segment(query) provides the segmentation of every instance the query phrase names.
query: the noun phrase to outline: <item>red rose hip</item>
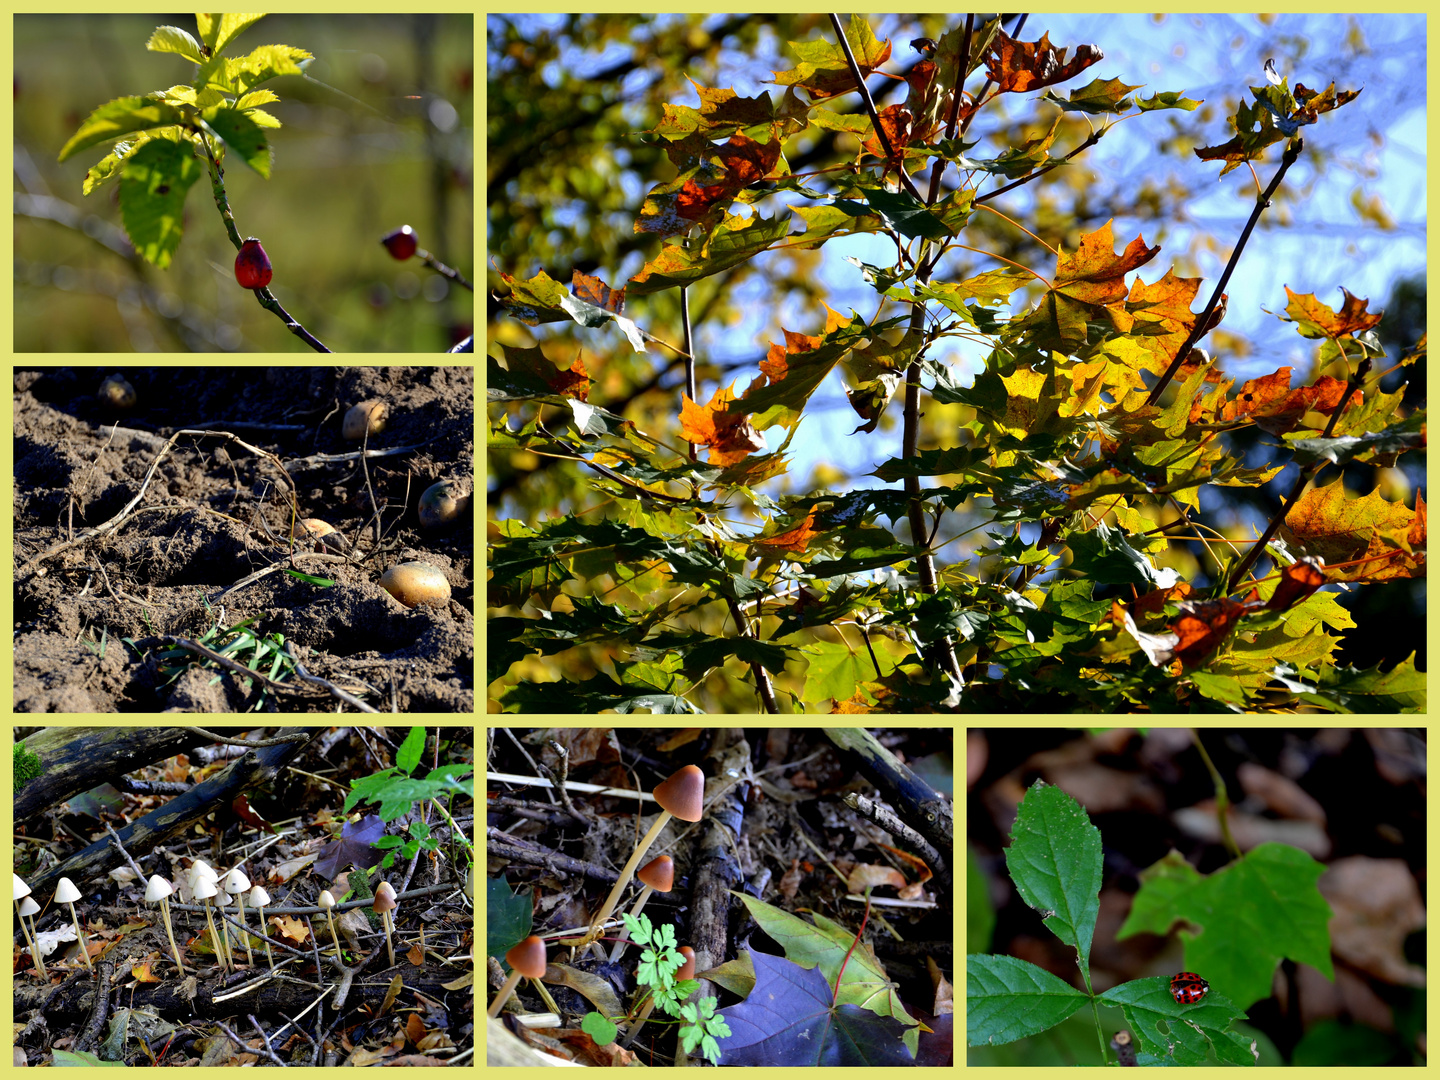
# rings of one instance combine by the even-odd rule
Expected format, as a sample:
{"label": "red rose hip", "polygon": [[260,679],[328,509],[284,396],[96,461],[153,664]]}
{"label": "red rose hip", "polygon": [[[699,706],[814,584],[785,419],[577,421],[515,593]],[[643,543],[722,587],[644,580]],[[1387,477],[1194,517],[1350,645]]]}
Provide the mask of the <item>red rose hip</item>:
{"label": "red rose hip", "polygon": [[259,239],[252,237],[244,241],[235,261],[235,274],[237,282],[244,288],[253,290],[265,287],[272,280],[272,265]]}
{"label": "red rose hip", "polygon": [[414,230],[406,224],[383,237],[381,242],[396,260],[405,260],[413,256],[417,252],[418,242]]}

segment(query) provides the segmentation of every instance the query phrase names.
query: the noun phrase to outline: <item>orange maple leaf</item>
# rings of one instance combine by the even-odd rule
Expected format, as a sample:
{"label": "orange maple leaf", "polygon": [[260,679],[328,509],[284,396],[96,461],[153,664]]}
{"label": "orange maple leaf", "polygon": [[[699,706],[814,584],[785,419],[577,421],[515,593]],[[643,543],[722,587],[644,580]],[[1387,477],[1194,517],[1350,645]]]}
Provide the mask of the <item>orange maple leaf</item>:
{"label": "orange maple leaf", "polygon": [[804,553],[811,539],[819,535],[819,531],[814,529],[815,512],[812,508],[805,520],[786,532],[758,539],[753,542],[754,546],[760,548],[767,554],[776,554],[780,552]]}
{"label": "orange maple leaf", "polygon": [[991,77],[1000,92],[1023,92],[1065,81],[1103,59],[1103,51],[1092,45],[1077,46],[1074,58],[1067,62],[1065,58],[1068,48],[1054,49],[1050,44],[1047,33],[1037,42],[1016,41],[1003,32],[998,33],[986,62]]}
{"label": "orange maple leaf", "polygon": [[686,182],[677,199],[676,212],[686,220],[699,220],[705,217],[711,207],[722,200],[727,204],[743,189],[766,178],[778,162],[783,147],[779,138],[763,145],[737,132],[725,145],[716,148],[712,156],[718,158],[724,170],[722,179],[718,184],[702,185],[692,179]]}
{"label": "orange maple leaf", "polygon": [[579,298],[615,314],[623,314],[625,299],[625,288],[612,289],[602,279],[574,270],[572,274],[572,292]]}
{"label": "orange maple leaf", "polygon": [[736,398],[731,388],[721,388],[716,390],[709,403],[701,406],[682,394],[681,432],[690,443],[709,448],[709,460],[714,464],[729,466],[741,461],[752,452],[765,449],[764,436],[755,429],[747,414],[730,415],[727,408]]}
{"label": "orange maple leaf", "polygon": [[[1369,330],[1381,321],[1383,313],[1372,314],[1367,311],[1368,299],[1357,298],[1341,287],[1344,298],[1341,309],[1337,312],[1323,304],[1312,294],[1297,294],[1285,286],[1289,301],[1286,311],[1289,316],[1300,324],[1302,333],[1306,330],[1309,323],[1323,336],[1336,338]],[[1305,336],[1318,336],[1312,332]]]}
{"label": "orange maple leaf", "polygon": [[1313,593],[1325,583],[1323,564],[1315,557],[1308,556],[1281,570],[1280,581],[1266,606],[1270,610],[1285,612]]}
{"label": "orange maple leaf", "polygon": [[1379,581],[1424,577],[1426,573],[1427,513],[1423,495],[1417,494],[1416,509],[1385,500],[1376,490],[1354,499],[1346,496],[1342,480],[1304,493],[1289,513],[1281,532],[1287,541],[1324,560],[1327,581]]}
{"label": "orange maple leaf", "polygon": [[[1236,396],[1224,406],[1219,415],[1220,421],[1231,421],[1250,417],[1261,429],[1278,436],[1299,426],[1304,415],[1308,410],[1328,414],[1336,409],[1344,398],[1347,383],[1329,376],[1322,376],[1311,386],[1290,389],[1291,368],[1287,366],[1258,379],[1247,381]],[[1363,398],[1357,390],[1346,403],[1357,403]]]}
{"label": "orange maple leaf", "polygon": [[1256,590],[1252,590],[1247,598],[1224,597],[1217,600],[1198,602],[1187,602],[1181,605],[1181,613],[1168,629],[1178,638],[1172,652],[1189,668],[1197,665],[1219,646],[1242,616],[1261,607]]}

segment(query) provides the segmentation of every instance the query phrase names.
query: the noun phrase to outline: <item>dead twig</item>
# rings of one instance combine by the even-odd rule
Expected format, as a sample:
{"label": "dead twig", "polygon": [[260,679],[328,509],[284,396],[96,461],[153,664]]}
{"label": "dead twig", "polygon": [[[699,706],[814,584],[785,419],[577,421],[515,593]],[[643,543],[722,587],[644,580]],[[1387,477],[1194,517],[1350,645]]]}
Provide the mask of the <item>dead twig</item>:
{"label": "dead twig", "polygon": [[378,713],[376,709],[324,679],[310,674],[292,651],[292,642],[287,640],[282,651],[294,665],[296,676],[306,682],[325,689],[340,700],[363,712]]}
{"label": "dead twig", "polygon": [[842,801],[850,808],[915,849],[924,858],[934,871],[937,882],[946,894],[954,892],[947,860],[923,837],[888,808],[867,797],[852,792],[844,795]]}

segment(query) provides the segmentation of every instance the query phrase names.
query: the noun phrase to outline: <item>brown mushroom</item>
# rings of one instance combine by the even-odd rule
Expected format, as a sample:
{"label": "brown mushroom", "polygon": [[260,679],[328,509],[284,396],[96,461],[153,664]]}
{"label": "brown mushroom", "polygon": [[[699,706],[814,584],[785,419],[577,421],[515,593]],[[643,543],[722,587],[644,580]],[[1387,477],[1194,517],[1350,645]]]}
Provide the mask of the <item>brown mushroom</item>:
{"label": "brown mushroom", "polygon": [[326,912],[335,946],[335,954],[338,959],[340,955],[340,940],[334,924],[333,909],[338,902],[329,890],[323,890],[319,896],[316,904]]}
{"label": "brown mushroom", "polygon": [[392,886],[386,881],[382,881],[376,889],[372,909],[381,915],[386,938],[389,966],[394,967],[396,963],[392,937],[392,929],[391,914],[398,906],[396,895]]}
{"label": "brown mushroom", "polygon": [[539,936],[531,935],[507,951],[505,959],[512,969],[493,1002],[487,1014],[490,1018],[498,1017],[504,1004],[522,977],[538,979],[544,975],[547,966],[545,944]]}
{"label": "brown mushroom", "polygon": [[[629,913],[632,918],[637,917],[653,892],[667,893],[672,889],[674,878],[674,861],[669,855],[661,855],[638,870],[636,876],[644,886],[637,900]],[[619,960],[629,940],[629,931],[627,927],[622,932],[609,957],[611,964]]]}
{"label": "brown mushroom", "polygon": [[691,822],[699,821],[702,815],[704,799],[704,774],[696,765],[686,765],[654,789],[654,796],[662,811],[640,842],[622,869],[614,887],[592,922],[586,938],[587,942],[593,942],[617,906],[620,898],[644,855],[672,816]]}

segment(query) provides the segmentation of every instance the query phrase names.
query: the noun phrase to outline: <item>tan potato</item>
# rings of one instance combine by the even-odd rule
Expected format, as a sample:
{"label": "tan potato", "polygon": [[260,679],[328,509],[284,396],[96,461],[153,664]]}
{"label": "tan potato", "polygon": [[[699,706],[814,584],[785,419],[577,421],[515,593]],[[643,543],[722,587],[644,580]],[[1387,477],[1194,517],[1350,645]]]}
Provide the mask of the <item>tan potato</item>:
{"label": "tan potato", "polygon": [[450,586],[443,573],[434,567],[418,562],[407,562],[391,567],[381,576],[380,585],[403,605],[410,608],[423,604],[440,609],[446,608],[451,595]]}
{"label": "tan potato", "polygon": [[297,523],[296,535],[301,541],[312,540],[316,550],[326,549],[343,552],[348,550],[349,545],[341,533],[327,522],[313,518],[303,518]]}
{"label": "tan potato", "polygon": [[373,436],[384,430],[388,414],[388,404],[382,400],[368,400],[355,405],[345,415],[342,426],[343,438],[356,442],[366,436],[368,424],[368,433]]}
{"label": "tan potato", "polygon": [[452,480],[437,482],[426,489],[419,500],[418,513],[420,524],[428,529],[454,523],[469,510],[470,496],[466,486],[460,482]]}
{"label": "tan potato", "polygon": [[137,395],[133,387],[122,376],[112,375],[105,379],[97,392],[97,397],[103,405],[116,410],[128,410],[136,404]]}

